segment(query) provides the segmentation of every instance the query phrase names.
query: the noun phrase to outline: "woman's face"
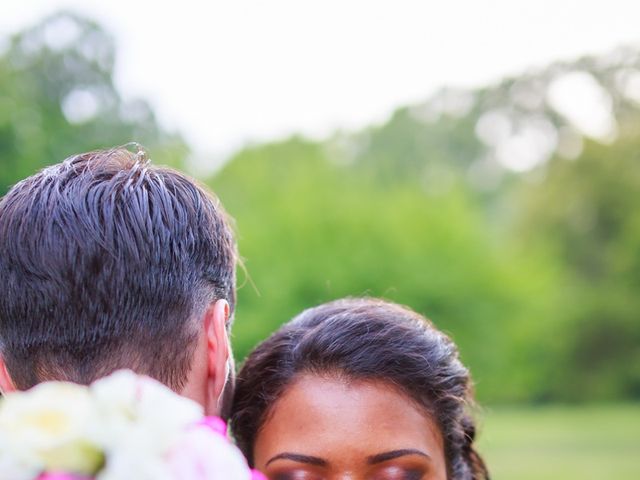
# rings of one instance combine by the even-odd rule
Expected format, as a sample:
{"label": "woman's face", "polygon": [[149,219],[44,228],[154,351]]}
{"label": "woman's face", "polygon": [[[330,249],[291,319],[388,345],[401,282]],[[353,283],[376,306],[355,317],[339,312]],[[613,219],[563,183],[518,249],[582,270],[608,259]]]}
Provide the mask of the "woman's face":
{"label": "woman's face", "polygon": [[271,480],[446,480],[446,468],[442,436],[436,424],[423,412],[394,387],[381,382],[356,382],[306,375],[289,387],[274,405],[272,413],[257,436],[254,451],[255,466]]}

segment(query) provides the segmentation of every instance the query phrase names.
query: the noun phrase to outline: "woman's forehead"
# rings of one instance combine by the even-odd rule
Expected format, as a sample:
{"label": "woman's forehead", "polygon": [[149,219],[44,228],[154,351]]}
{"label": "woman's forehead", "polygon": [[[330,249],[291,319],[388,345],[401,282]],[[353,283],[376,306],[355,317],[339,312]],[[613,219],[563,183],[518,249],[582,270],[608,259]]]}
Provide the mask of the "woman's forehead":
{"label": "woman's forehead", "polygon": [[299,451],[304,447],[306,454],[320,456],[334,456],[348,453],[366,456],[388,450],[412,448],[420,448],[436,455],[443,451],[442,436],[435,422],[400,391],[388,383],[376,381],[357,381],[323,376],[303,375],[289,386],[273,406],[271,413],[260,431],[256,440],[255,451],[256,457],[264,457],[268,451],[283,450]]}

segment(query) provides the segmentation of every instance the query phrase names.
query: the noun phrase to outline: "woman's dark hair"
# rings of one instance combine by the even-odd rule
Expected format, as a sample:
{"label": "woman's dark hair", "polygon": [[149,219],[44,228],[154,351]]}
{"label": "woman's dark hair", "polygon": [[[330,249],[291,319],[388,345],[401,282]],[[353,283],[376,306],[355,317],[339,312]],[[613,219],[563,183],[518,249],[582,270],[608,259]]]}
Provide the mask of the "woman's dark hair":
{"label": "woman's dark hair", "polygon": [[460,361],[457,349],[453,342],[423,317],[407,308],[377,299],[343,299],[306,310],[276,332],[253,351],[246,360],[238,376],[231,418],[231,428],[239,446],[253,465],[254,441],[276,402],[288,387],[302,374],[335,374],[348,379],[385,381],[393,385],[424,410],[437,422],[443,437],[449,480],[487,480],[489,476],[483,460],[474,448],[475,423],[470,413],[473,401],[472,385],[469,372]]}

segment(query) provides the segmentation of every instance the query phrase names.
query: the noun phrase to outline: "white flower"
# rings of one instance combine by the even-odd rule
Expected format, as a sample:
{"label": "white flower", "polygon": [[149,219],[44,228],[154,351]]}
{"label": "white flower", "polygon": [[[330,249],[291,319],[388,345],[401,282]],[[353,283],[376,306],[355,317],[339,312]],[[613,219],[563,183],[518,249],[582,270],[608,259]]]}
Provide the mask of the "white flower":
{"label": "white flower", "polygon": [[6,433],[0,430],[0,478],[5,478],[15,480],[32,480],[37,477],[41,468],[41,462],[33,455],[29,455],[30,452],[22,450],[18,451],[11,447],[11,441]]}
{"label": "white flower", "polygon": [[127,480],[131,479],[140,480],[172,480],[168,473],[166,464],[160,455],[150,455],[148,451],[130,450],[123,448],[111,453],[105,466],[96,477],[96,480]]}
{"label": "white flower", "polygon": [[162,480],[167,474],[162,458],[178,436],[190,425],[202,418],[203,410],[199,404],[178,395],[162,384],[146,377],[140,377],[129,371],[119,371],[94,383],[91,388],[101,421],[92,436],[108,453],[107,463],[98,478],[102,480],[113,480],[127,478],[136,478],[136,480]]}
{"label": "white flower", "polygon": [[96,382],[90,387],[61,382],[44,383],[27,392],[9,394],[0,404],[0,480],[37,480],[43,471],[76,473],[102,480],[251,480],[251,473],[243,456],[221,433],[214,418],[203,419],[203,408],[196,403],[180,396],[158,382],[127,371],[121,371]]}
{"label": "white flower", "polygon": [[86,387],[64,382],[48,382],[39,385],[26,392],[8,394],[0,405],[0,438],[4,439],[0,456],[2,463],[23,465],[28,469],[37,469],[62,470],[75,473],[90,474],[94,473],[102,461],[102,456],[98,448],[92,443],[88,433],[93,415],[91,400]]}

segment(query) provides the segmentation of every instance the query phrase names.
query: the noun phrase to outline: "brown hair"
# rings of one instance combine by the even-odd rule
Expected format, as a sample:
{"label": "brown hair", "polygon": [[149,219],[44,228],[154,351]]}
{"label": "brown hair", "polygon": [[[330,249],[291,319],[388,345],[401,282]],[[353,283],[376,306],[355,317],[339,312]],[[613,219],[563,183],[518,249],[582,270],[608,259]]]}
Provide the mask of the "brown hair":
{"label": "brown hair", "polygon": [[177,390],[183,386],[190,368],[196,337],[195,317],[201,314],[207,303],[215,299],[226,299],[234,309],[236,245],[225,213],[217,200],[185,175],[170,169],[151,166],[142,150],[133,153],[124,147],[73,156],[26,179],[14,186],[0,202],[0,348],[9,372],[17,387],[24,389],[44,380],[63,379],[85,384],[118,368],[130,368],[153,377]]}
{"label": "brown hair", "polygon": [[305,373],[319,374],[334,373],[355,379],[384,381],[392,384],[436,420],[443,436],[449,478],[453,480],[485,480],[489,478],[484,462],[474,448],[475,423],[470,413],[473,398],[470,374],[460,361],[457,349],[453,342],[423,317],[405,307],[375,299],[343,299],[306,310],[257,347],[246,360],[238,376],[231,418],[231,428],[239,446],[252,464],[254,443],[257,435],[277,400],[298,375]]}

